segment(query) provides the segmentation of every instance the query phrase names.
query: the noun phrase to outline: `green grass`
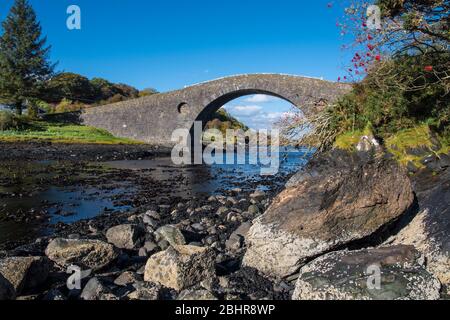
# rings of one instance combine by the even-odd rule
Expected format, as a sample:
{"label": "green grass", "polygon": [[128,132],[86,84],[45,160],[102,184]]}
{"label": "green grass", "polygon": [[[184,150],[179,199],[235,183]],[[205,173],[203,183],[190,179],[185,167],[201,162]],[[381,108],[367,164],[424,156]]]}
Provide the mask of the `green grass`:
{"label": "green grass", "polygon": [[354,151],[358,143],[363,135],[362,131],[356,130],[358,131],[348,132],[343,134],[337,137],[334,146],[336,148],[349,151]]}
{"label": "green grass", "polygon": [[349,132],[344,133],[337,137],[334,144],[334,147],[340,149],[350,151],[355,151],[357,145],[363,136],[373,136],[372,125],[368,123],[364,130],[357,130]]}
{"label": "green grass", "polygon": [[113,137],[113,135],[105,130],[87,126],[68,124],[62,124],[39,121],[33,121],[28,124],[26,129],[20,130],[12,130],[0,131],[0,142],[46,142],[72,144],[143,144],[140,142],[129,139]]}
{"label": "green grass", "polygon": [[436,151],[432,150],[433,145],[432,138],[432,134],[428,125],[424,124],[410,129],[402,130],[386,139],[385,144],[388,151],[392,153],[399,162],[404,165],[408,164],[410,162],[414,163],[418,168],[424,167],[420,161],[423,159],[424,155],[413,155],[407,152],[409,149],[413,149],[421,147],[428,149],[430,153],[434,153],[438,155],[442,153],[447,154],[450,150],[449,144],[447,140],[437,135],[436,138],[442,146],[440,150]]}

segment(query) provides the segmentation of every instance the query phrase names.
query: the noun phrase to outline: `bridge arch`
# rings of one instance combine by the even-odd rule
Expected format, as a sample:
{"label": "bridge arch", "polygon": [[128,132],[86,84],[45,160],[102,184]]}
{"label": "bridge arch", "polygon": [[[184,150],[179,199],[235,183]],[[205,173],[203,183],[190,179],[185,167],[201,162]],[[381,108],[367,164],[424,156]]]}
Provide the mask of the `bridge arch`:
{"label": "bridge arch", "polygon": [[254,94],[267,94],[285,100],[300,108],[306,116],[316,113],[321,107],[320,101],[332,102],[350,90],[350,85],[326,81],[320,79],[297,76],[276,74],[253,74],[232,76],[194,85],[178,90],[121,102],[99,107],[86,109],[81,116],[85,124],[105,129],[117,136],[135,139],[151,144],[171,147],[174,143],[171,139],[173,131],[177,129],[190,129],[196,120],[207,121],[215,111],[230,101],[243,96]]}

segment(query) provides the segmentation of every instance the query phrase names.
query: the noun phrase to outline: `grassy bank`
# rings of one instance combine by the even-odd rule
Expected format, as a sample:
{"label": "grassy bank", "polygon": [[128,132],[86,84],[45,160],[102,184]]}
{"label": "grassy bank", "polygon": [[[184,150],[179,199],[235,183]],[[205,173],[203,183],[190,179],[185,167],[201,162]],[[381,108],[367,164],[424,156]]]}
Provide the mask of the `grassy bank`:
{"label": "grassy bank", "polygon": [[56,143],[79,144],[143,144],[140,142],[129,139],[115,137],[110,133],[105,130],[99,129],[92,127],[79,125],[69,124],[52,123],[41,121],[31,121],[25,128],[18,130],[10,130],[0,131],[0,142],[49,142]]}
{"label": "grassy bank", "polygon": [[[423,167],[421,161],[426,155],[434,154],[439,157],[442,154],[448,154],[450,151],[450,141],[449,137],[444,137],[433,132],[428,125],[422,124],[412,128],[400,130],[394,134],[391,134],[383,139],[384,145],[387,151],[394,155],[398,162],[405,165],[411,162],[417,167]],[[337,137],[333,147],[350,151],[355,151],[356,147],[362,136],[369,136],[373,134],[367,127],[364,131],[358,130],[347,132]]]}

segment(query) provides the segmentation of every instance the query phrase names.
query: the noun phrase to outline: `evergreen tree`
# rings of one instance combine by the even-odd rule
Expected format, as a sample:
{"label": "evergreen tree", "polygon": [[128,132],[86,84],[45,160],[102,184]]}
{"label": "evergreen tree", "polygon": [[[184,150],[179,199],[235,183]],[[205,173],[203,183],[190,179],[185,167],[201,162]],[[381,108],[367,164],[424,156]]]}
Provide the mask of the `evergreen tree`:
{"label": "evergreen tree", "polygon": [[16,0],[6,19],[2,24],[3,29],[3,33],[0,38],[0,101],[14,108],[19,115],[26,104],[31,100],[39,97],[45,83],[53,73],[54,66],[49,62],[48,58],[50,50],[50,46],[46,46],[46,38],[41,35],[42,30],[40,24],[37,20],[35,12],[27,0]]}

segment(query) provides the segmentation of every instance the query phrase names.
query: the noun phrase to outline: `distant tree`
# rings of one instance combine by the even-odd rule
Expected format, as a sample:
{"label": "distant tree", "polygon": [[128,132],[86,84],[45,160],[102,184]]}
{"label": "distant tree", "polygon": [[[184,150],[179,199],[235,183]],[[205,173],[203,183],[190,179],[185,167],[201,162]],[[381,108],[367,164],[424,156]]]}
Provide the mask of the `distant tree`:
{"label": "distant tree", "polygon": [[128,85],[120,83],[119,84],[115,84],[114,86],[117,91],[119,91],[118,93],[122,95],[127,98],[137,98],[139,95],[139,90],[129,85]]}
{"label": "distant tree", "polygon": [[46,38],[42,36],[42,30],[40,24],[37,20],[35,12],[27,0],[16,0],[3,24],[2,22],[3,33],[0,38],[0,101],[14,108],[17,114],[21,114],[24,106],[30,98],[36,98],[41,95],[44,83],[52,75],[54,67],[48,60],[50,50],[50,46],[46,46]]}
{"label": "distant tree", "polygon": [[159,93],[159,91],[153,88],[147,88],[145,89],[144,89],[139,92],[139,96],[142,97],[151,95]]}
{"label": "distant tree", "polygon": [[93,78],[90,82],[93,87],[94,88],[96,97],[96,101],[105,100],[106,100],[113,96],[117,93],[114,87],[114,84],[105,79],[101,78]]}
{"label": "distant tree", "polygon": [[108,101],[113,98],[114,101],[120,101],[125,100],[131,98],[135,98],[139,96],[139,91],[135,88],[131,86],[124,84],[120,84],[122,83],[116,84],[112,83],[107,80],[100,78],[94,78],[90,81],[96,93],[96,98],[97,102],[101,100]]}
{"label": "distant tree", "polygon": [[49,80],[47,87],[47,100],[51,102],[59,102],[65,99],[76,101],[80,101],[84,103],[93,103],[96,98],[95,90],[88,78],[74,73],[61,73]]}

